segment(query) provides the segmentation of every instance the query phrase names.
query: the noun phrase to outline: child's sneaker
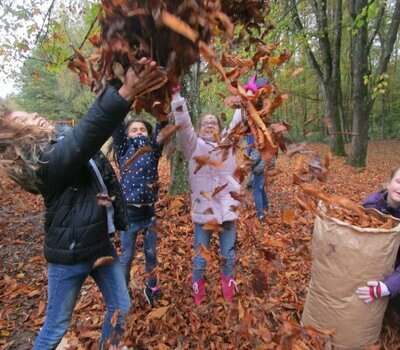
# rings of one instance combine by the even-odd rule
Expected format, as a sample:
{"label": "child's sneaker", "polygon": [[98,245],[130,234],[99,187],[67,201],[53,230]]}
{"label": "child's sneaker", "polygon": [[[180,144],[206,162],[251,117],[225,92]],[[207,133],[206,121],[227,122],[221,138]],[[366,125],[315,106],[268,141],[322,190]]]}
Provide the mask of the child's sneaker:
{"label": "child's sneaker", "polygon": [[199,305],[206,294],[205,285],[205,280],[203,279],[193,283],[193,288],[195,305],[197,306]]}
{"label": "child's sneaker", "polygon": [[221,277],[222,292],[224,299],[228,301],[232,301],[233,299],[234,294],[239,291],[235,279],[232,277],[227,277],[222,274]]}
{"label": "child's sneaker", "polygon": [[156,286],[157,287],[152,287],[146,286],[143,291],[145,297],[147,301],[151,306],[152,308],[154,305],[154,300],[159,299],[160,295],[160,287]]}

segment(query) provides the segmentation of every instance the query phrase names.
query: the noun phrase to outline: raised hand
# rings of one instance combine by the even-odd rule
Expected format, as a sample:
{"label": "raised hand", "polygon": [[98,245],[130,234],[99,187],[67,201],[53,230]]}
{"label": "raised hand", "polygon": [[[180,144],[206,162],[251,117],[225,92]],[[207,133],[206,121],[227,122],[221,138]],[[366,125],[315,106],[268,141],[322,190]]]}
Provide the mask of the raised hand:
{"label": "raised hand", "polygon": [[164,85],[168,79],[166,73],[161,71],[157,66],[156,62],[146,58],[142,58],[133,67],[129,68],[125,75],[125,79],[122,86],[119,90],[119,94],[127,100],[127,101],[132,102],[138,97],[145,93],[148,93],[157,89]]}

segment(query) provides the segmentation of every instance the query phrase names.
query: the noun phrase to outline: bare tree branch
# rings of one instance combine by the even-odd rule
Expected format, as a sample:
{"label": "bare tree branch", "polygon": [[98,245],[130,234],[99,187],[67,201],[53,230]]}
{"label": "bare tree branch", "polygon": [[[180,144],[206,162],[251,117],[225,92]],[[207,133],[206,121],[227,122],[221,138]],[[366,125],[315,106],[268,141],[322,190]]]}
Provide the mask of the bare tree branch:
{"label": "bare tree branch", "polygon": [[[322,83],[323,81],[323,77],[322,73],[321,68],[318,63],[307,41],[306,40],[305,47],[305,52],[311,66],[315,72],[318,80]],[[292,17],[294,21],[295,26],[297,30],[301,35],[302,32],[304,36],[306,36],[304,32],[304,27],[300,19],[296,3],[296,0],[290,0],[291,7],[292,11]]]}
{"label": "bare tree branch", "polygon": [[[52,0],[52,1],[43,19],[42,27],[40,29],[37,35],[35,40],[35,44],[37,44],[44,28],[45,24],[50,22],[49,21],[51,16],[51,12],[54,6],[55,2],[55,0]],[[46,31],[46,35],[48,30],[48,28]],[[48,19],[48,20],[45,19],[49,18]]]}

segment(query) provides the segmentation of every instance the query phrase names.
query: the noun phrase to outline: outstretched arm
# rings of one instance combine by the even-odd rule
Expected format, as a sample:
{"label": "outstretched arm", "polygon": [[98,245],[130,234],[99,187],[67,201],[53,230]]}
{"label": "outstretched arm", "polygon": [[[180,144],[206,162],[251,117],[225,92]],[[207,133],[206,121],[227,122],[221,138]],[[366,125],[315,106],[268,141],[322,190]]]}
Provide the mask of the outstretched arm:
{"label": "outstretched arm", "polygon": [[237,125],[243,121],[244,117],[242,110],[243,109],[236,109],[233,116],[228,128],[226,135],[230,135],[229,134]]}
{"label": "outstretched arm", "polygon": [[168,125],[168,121],[163,121],[165,122],[157,122],[156,124],[155,131],[152,138],[152,146],[154,153],[157,158],[160,158],[162,154],[164,144],[162,143],[157,142],[157,138],[163,128],[167,125]]}
{"label": "outstretched arm", "polygon": [[195,131],[188,111],[186,102],[184,98],[178,93],[173,94],[173,99],[171,105],[172,112],[175,118],[175,123],[180,126],[177,132],[177,139],[184,153],[186,158],[189,159],[195,150],[197,142],[197,135]]}
{"label": "outstretched arm", "polygon": [[118,125],[113,134],[113,146],[116,153],[118,159],[124,156],[128,149],[128,138],[126,132],[125,122],[123,121],[118,124]]}
{"label": "outstretched arm", "polygon": [[55,190],[64,188],[75,176],[80,170],[99,149],[111,135],[118,124],[122,122],[124,118],[130,109],[131,104],[135,98],[143,93],[159,87],[166,79],[164,75],[156,68],[156,63],[142,60],[143,68],[139,73],[135,73],[133,69],[129,69],[125,76],[125,81],[121,88],[117,91],[114,87],[107,88],[98,98],[78,125],[60,141],[51,146],[50,151],[43,154],[42,175],[41,177],[44,182],[51,183],[51,188]]}

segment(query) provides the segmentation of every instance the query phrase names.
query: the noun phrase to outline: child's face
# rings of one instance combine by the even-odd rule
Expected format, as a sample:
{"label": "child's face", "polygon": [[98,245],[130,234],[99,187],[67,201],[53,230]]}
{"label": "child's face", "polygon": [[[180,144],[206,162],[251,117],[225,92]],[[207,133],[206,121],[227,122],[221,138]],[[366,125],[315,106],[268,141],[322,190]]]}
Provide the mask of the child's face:
{"label": "child's face", "polygon": [[22,111],[13,111],[12,113],[8,115],[8,119],[9,118],[16,122],[20,123],[24,125],[29,125],[38,126],[44,128],[50,128],[51,126],[49,122],[45,119],[36,113],[29,113]]}
{"label": "child's face", "polygon": [[127,135],[129,139],[132,139],[139,136],[147,136],[148,138],[148,133],[146,128],[144,124],[141,122],[134,122],[130,124],[127,133]]}
{"label": "child's face", "polygon": [[209,114],[211,115],[206,115],[202,117],[200,126],[199,135],[199,136],[205,140],[210,141],[215,141],[215,133],[219,133],[220,132],[218,120],[216,116]]}
{"label": "child's face", "polygon": [[388,204],[393,207],[399,207],[400,205],[400,170],[398,170],[393,177],[389,183],[387,188],[388,192]]}

